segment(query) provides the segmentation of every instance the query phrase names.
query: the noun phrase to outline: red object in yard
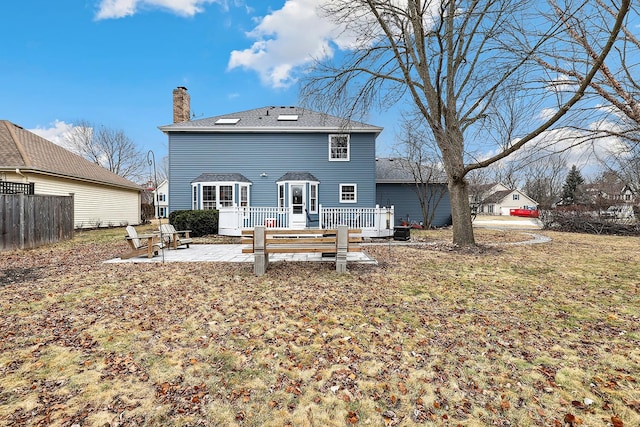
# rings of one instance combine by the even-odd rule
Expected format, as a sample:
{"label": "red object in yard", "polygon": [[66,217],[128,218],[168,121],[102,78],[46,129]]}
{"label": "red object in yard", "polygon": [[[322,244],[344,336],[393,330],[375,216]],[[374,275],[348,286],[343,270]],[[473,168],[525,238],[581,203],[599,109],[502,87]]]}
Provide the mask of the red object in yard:
{"label": "red object in yard", "polygon": [[530,209],[510,209],[510,216],[526,217],[537,218],[539,217],[539,213],[538,210]]}
{"label": "red object in yard", "polygon": [[265,221],[265,227],[271,228],[276,227],[276,219],[274,218],[266,218]]}

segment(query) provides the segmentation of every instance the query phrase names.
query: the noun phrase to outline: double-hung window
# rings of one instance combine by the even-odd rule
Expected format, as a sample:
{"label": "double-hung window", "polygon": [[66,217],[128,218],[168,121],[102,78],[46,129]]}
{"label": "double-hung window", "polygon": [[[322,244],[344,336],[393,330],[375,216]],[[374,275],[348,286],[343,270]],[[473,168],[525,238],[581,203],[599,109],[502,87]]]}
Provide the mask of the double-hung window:
{"label": "double-hung window", "polygon": [[215,210],[227,207],[231,207],[235,206],[246,207],[250,205],[250,182],[238,180],[234,181],[230,180],[226,181],[218,181],[198,179],[191,182],[193,195],[192,204],[194,210]]}
{"label": "double-hung window", "polygon": [[241,185],[240,188],[240,205],[241,207],[245,207],[249,206],[249,187],[246,185]]}
{"label": "double-hung window", "polygon": [[228,207],[233,206],[233,185],[219,185],[219,203],[218,207]]}
{"label": "double-hung window", "polygon": [[310,184],[309,189],[310,192],[309,197],[309,213],[314,214],[318,213],[318,184]]}
{"label": "double-hung window", "polygon": [[329,161],[350,161],[350,136],[346,134],[330,134],[329,137]]}
{"label": "double-hung window", "polygon": [[285,185],[283,184],[278,184],[278,208],[283,208],[286,206],[285,201]]}
{"label": "double-hung window", "polygon": [[216,186],[204,185],[202,187],[202,210],[212,210],[217,208],[216,203]]}
{"label": "double-hung window", "polygon": [[357,203],[357,184],[340,184],[340,203]]}

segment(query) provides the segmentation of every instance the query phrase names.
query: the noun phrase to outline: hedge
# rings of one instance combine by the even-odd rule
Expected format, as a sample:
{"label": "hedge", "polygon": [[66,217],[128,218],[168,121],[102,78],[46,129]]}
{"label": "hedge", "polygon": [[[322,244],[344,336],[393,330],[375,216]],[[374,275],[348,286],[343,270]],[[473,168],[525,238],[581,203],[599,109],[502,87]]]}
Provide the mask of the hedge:
{"label": "hedge", "polygon": [[191,237],[199,237],[207,235],[214,235],[218,233],[218,222],[219,212],[216,210],[177,210],[179,211],[174,211],[169,214],[169,222],[174,226],[176,230],[191,230]]}

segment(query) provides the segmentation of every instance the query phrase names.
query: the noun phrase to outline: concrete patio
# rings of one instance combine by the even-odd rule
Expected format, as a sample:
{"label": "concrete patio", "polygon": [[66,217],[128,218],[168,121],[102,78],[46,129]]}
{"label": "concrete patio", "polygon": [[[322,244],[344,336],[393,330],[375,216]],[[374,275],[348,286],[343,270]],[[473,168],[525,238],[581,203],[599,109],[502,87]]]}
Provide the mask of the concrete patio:
{"label": "concrete patio", "polygon": [[[182,248],[175,250],[166,249],[162,252],[152,258],[147,258],[146,256],[127,259],[115,258],[104,262],[106,263],[142,263],[175,262],[240,262],[253,263],[254,259],[253,254],[242,254],[242,248],[247,245],[237,244],[193,244],[188,248]],[[324,257],[319,253],[298,253],[296,254],[270,254],[269,259],[270,263],[281,261],[335,262],[335,257]],[[347,254],[347,263],[358,263],[377,264],[376,260],[370,257],[365,251],[361,252],[351,252]]]}

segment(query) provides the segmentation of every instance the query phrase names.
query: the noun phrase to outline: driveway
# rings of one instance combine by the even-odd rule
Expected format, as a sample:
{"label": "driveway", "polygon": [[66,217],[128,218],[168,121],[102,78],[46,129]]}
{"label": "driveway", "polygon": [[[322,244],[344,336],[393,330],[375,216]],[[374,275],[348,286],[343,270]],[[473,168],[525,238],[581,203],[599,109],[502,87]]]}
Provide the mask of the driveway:
{"label": "driveway", "polygon": [[473,227],[498,228],[525,229],[543,229],[542,223],[538,218],[528,218],[509,216],[500,216],[478,215],[473,222]]}

